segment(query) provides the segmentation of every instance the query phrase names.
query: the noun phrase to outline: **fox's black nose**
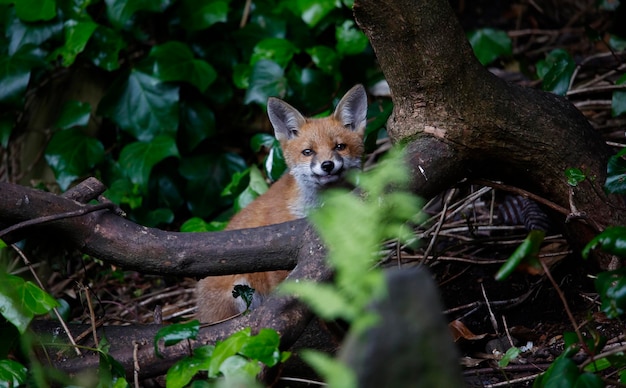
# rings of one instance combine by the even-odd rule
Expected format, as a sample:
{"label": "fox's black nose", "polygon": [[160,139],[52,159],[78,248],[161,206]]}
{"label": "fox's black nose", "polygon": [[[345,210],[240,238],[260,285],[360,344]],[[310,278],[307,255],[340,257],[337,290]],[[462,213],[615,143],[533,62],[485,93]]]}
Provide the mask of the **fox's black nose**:
{"label": "fox's black nose", "polygon": [[334,164],[332,161],[326,160],[328,161],[324,161],[321,165],[321,168],[324,172],[329,173],[334,169]]}

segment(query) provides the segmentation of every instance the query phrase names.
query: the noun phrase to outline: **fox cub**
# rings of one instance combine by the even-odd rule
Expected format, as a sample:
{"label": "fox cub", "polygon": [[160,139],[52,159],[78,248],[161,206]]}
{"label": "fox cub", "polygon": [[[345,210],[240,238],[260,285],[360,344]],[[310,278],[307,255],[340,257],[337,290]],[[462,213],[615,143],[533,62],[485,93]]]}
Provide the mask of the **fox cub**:
{"label": "fox cub", "polygon": [[[289,170],[264,193],[233,217],[226,229],[230,230],[266,226],[305,217],[309,209],[319,206],[319,193],[323,189],[341,184],[347,170],[361,168],[363,149],[363,136],[366,123],[367,97],[363,85],[356,85],[343,96],[332,115],[324,118],[306,118],[297,110],[285,102],[273,97],[268,100],[267,110],[269,118],[282,149]],[[206,277],[198,282],[196,292],[198,303],[197,317],[201,322],[210,323],[222,320],[245,311],[247,305],[240,297],[234,298],[232,291],[235,285],[245,285],[255,289],[251,308],[256,308],[277,284],[284,280],[290,271],[273,271],[244,274]]]}

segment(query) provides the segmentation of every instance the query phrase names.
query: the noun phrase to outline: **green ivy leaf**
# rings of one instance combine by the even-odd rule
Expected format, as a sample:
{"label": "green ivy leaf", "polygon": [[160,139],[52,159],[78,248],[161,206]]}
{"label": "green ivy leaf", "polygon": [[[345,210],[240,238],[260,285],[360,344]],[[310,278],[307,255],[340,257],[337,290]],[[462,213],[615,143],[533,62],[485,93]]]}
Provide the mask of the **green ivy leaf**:
{"label": "green ivy leaf", "polygon": [[32,69],[43,64],[40,58],[35,52],[36,49],[31,46],[27,46],[10,56],[0,55],[0,103],[16,105],[21,105],[26,89],[29,83]]}
{"label": "green ivy leaf", "polygon": [[327,320],[344,319],[351,322],[356,316],[357,310],[353,304],[341,293],[333,285],[317,283],[306,281],[301,281],[297,283],[289,281],[279,284],[279,292],[284,295],[289,294],[293,294],[306,303],[323,319]]}
{"label": "green ivy leaf", "polygon": [[251,57],[250,64],[253,65],[259,61],[265,59],[274,61],[283,68],[286,68],[294,55],[300,51],[295,45],[286,39],[276,38],[266,38],[257,43],[253,49],[253,52]]}
{"label": "green ivy leaf", "polygon": [[354,21],[350,20],[346,20],[339,26],[337,26],[335,34],[337,42],[336,47],[336,51],[341,55],[351,55],[358,54],[364,51],[368,44],[368,40],[364,33],[357,28],[356,27]]}
{"label": "green ivy leaf", "polygon": [[181,121],[181,127],[183,134],[185,149],[192,151],[205,139],[210,138],[216,134],[216,129],[215,116],[212,110],[199,100],[192,100],[190,101],[181,101],[180,107]]}
{"label": "green ivy leaf", "polygon": [[537,62],[536,66],[537,76],[543,80],[542,89],[560,95],[565,95],[569,88],[570,81],[576,67],[576,65],[569,53],[562,49],[555,49],[549,53],[546,59]]}
{"label": "green ivy leaf", "polygon": [[138,185],[143,193],[147,193],[150,173],[155,165],[167,157],[180,157],[175,141],[170,137],[162,135],[147,142],[137,142],[131,143],[125,146],[120,153],[119,162],[121,166],[132,183]]}
{"label": "green ivy leaf", "polygon": [[51,139],[46,148],[45,155],[45,159],[54,172],[58,183],[62,190],[66,190],[73,181],[85,174],[103,160],[104,156],[104,147],[100,141],[84,134],[80,128],[73,128],[56,132]]}
{"label": "green ivy leaf", "polygon": [[84,51],[84,56],[89,59],[97,66],[107,71],[117,70],[119,67],[119,54],[122,49],[126,47],[126,44],[119,32],[104,26],[98,25],[87,45]]}
{"label": "green ivy leaf", "polygon": [[284,97],[287,90],[287,81],[285,77],[283,68],[275,62],[268,60],[259,60],[253,67],[250,76],[249,87],[246,92],[244,103],[248,104],[252,102],[265,106],[269,97],[272,96]]}
{"label": "green ivy leaf", "polygon": [[339,68],[340,62],[340,58],[336,51],[329,47],[319,45],[306,50],[306,51],[311,57],[316,66],[325,73],[331,75],[335,73]]}
{"label": "green ivy leaf", "polygon": [[18,17],[22,20],[27,22],[46,21],[56,17],[56,5],[55,0],[1,0],[0,4],[14,4],[15,10]]}
{"label": "green ivy leaf", "polygon": [[200,326],[199,320],[193,320],[186,323],[179,323],[166,326],[162,328],[155,334],[153,343],[155,352],[160,358],[161,356],[158,348],[158,344],[160,340],[164,340],[165,347],[174,345],[184,340],[192,339],[196,339]]}
{"label": "green ivy leaf", "polygon": [[611,48],[612,48],[616,51],[622,51],[626,50],[626,39],[624,39],[618,36],[614,35],[610,35],[609,42],[608,42]]}
{"label": "green ivy leaf", "polygon": [[0,313],[20,331],[23,335],[34,315],[45,314],[53,308],[57,306],[58,302],[51,296],[31,282],[25,281],[20,277],[4,273],[0,277]]}
{"label": "green ivy leaf", "polygon": [[582,257],[587,258],[591,250],[599,246],[603,250],[608,253],[618,256],[622,258],[626,258],[626,227],[622,226],[612,226],[606,228],[604,231],[592,239],[585,247],[582,252]]}
{"label": "green ivy leaf", "polygon": [[502,368],[508,366],[511,361],[517,358],[521,354],[521,350],[517,347],[510,347],[506,352],[502,358],[498,362],[498,366]]}
{"label": "green ivy leaf", "polygon": [[89,121],[91,113],[91,107],[90,103],[70,100],[63,105],[61,109],[61,113],[54,125],[55,128],[62,129],[69,129],[73,127],[79,127],[86,126]]}
{"label": "green ivy leaf", "polygon": [[182,176],[187,180],[187,185],[185,189],[185,198],[187,199],[188,207],[194,216],[203,217],[209,217],[213,212],[230,203],[227,198],[222,197],[221,193],[229,183],[234,173],[244,171],[247,167],[245,162],[239,155],[232,153],[225,153],[223,154],[208,154],[185,158],[181,160],[179,171]]}
{"label": "green ivy leaf", "polygon": [[496,59],[502,56],[508,56],[512,55],[512,43],[510,38],[504,31],[491,28],[484,28],[471,31],[468,34],[468,39],[473,49],[474,53],[479,60],[481,64],[486,65],[492,62]]}
{"label": "green ivy leaf", "polygon": [[603,272],[599,273],[595,281],[595,286],[602,302],[601,306],[601,310],[606,313],[609,318],[618,318],[626,312],[626,270],[622,268],[617,270]]}
{"label": "green ivy leaf", "polygon": [[610,157],[607,166],[607,176],[604,187],[607,192],[617,194],[626,194],[626,160],[624,160],[624,155],[626,155],[626,147],[619,152],[617,154]]}
{"label": "green ivy leaf", "polygon": [[0,119],[0,146],[6,149],[8,145],[9,139],[15,125],[15,121],[12,116],[8,115],[3,115]]}
{"label": "green ivy leaf", "polygon": [[7,22],[7,31],[10,31],[9,39],[8,54],[13,55],[19,51],[28,51],[41,50],[39,55],[42,59],[47,53],[42,50],[43,43],[53,38],[62,38],[63,25],[61,21],[56,19],[48,22],[30,23],[23,22],[18,18],[9,15]]}
{"label": "green ivy leaf", "polygon": [[141,195],[139,186],[131,182],[127,177],[123,177],[114,181],[109,186],[108,190],[103,195],[117,205],[128,204],[131,209],[139,208],[142,204],[143,200],[143,196]]}
{"label": "green ivy leaf", "polygon": [[274,366],[281,361],[281,353],[279,349],[280,341],[280,337],[276,331],[268,328],[262,328],[257,335],[250,337],[248,341],[243,345],[239,352],[241,354],[253,360],[257,360],[270,367]]}
{"label": "green ivy leaf", "polygon": [[65,37],[65,44],[53,52],[52,57],[62,56],[62,65],[68,67],[73,64],[78,54],[82,53],[91,37],[98,26],[97,24],[90,20],[81,20],[79,21],[70,19],[64,23]]}
{"label": "green ivy leaf", "polygon": [[123,28],[131,18],[137,11],[142,11],[161,12],[171,4],[170,0],[105,0],[107,7],[107,14],[109,22],[116,28],[119,29]]}
{"label": "green ivy leaf", "polygon": [[208,371],[209,377],[216,377],[220,371],[220,368],[223,362],[228,358],[238,353],[250,336],[251,332],[251,328],[246,328],[238,332],[234,333],[223,341],[216,344],[211,360]]}
{"label": "green ivy leaf", "polygon": [[214,221],[210,223],[205,222],[202,218],[196,217],[192,217],[181,225],[180,230],[182,232],[212,232],[219,231],[223,230],[227,223],[228,222],[222,222]]}
{"label": "green ivy leaf", "polygon": [[349,367],[338,360],[324,353],[317,351],[304,349],[300,354],[307,364],[311,365],[316,372],[324,377],[329,386],[334,387],[351,388],[355,388],[358,386],[355,374]]}
{"label": "green ivy leaf", "polygon": [[28,369],[21,364],[12,360],[4,359],[0,361],[0,381],[8,384],[7,387],[15,387],[20,386],[26,382],[27,375]]}
{"label": "green ivy leaf", "polygon": [[318,24],[325,16],[335,9],[336,5],[335,0],[297,0],[297,8],[303,21],[311,28]]}
{"label": "green ivy leaf", "polygon": [[[622,90],[617,90],[613,92],[612,97],[612,116],[616,117],[625,113],[626,113],[626,89]],[[626,85],[626,73],[616,81],[616,85]]]}
{"label": "green ivy leaf", "polygon": [[522,261],[527,261],[531,264],[537,260],[537,255],[543,242],[545,236],[545,232],[541,230],[532,230],[525,239],[508,259],[506,263],[502,266],[495,276],[496,280],[500,281],[504,280],[519,266]]}
{"label": "green ivy leaf", "polygon": [[268,190],[268,186],[263,176],[257,167],[253,165],[250,167],[248,177],[249,175],[249,183],[244,190],[239,193],[235,199],[234,207],[235,211],[239,211],[247,206],[262,194]]}
{"label": "green ivy leaf", "polygon": [[158,79],[165,82],[172,81],[182,81],[187,82],[204,92],[213,81],[217,78],[217,74],[211,65],[204,61],[195,58],[191,50],[186,44],[175,41],[169,41],[169,42],[153,47],[149,55],[153,62],[153,75]]}
{"label": "green ivy leaf", "polygon": [[185,387],[197,373],[203,370],[207,370],[210,363],[210,355],[215,347],[208,345],[201,348],[205,349],[210,349],[207,351],[203,350],[199,352],[200,348],[194,350],[194,356],[184,358],[173,365],[168,369],[166,377],[167,384],[165,385],[169,388]]}
{"label": "green ivy leaf", "polygon": [[574,388],[603,388],[606,386],[603,380],[599,376],[592,373],[582,373],[578,378],[575,383]]}
{"label": "green ivy leaf", "polygon": [[284,174],[287,169],[287,167],[280,144],[274,137],[267,134],[256,134],[251,140],[251,146],[254,152],[259,152],[263,146],[268,150],[268,153],[264,160],[264,168],[265,172],[271,181],[276,181]]}
{"label": "green ivy leaf", "polygon": [[103,115],[112,119],[123,129],[129,132],[140,141],[149,141],[162,134],[175,135],[179,121],[179,111],[178,107],[179,93],[179,88],[171,84],[164,83],[155,77],[133,69],[126,79],[119,79],[108,92],[100,103],[99,112]]}
{"label": "green ivy leaf", "polygon": [[183,0],[181,9],[182,27],[192,32],[208,28],[216,23],[227,21],[229,8],[229,1],[211,0]]}
{"label": "green ivy leaf", "polygon": [[565,176],[567,177],[568,183],[570,186],[575,187],[586,179],[586,176],[583,171],[577,168],[568,168],[565,172]]}

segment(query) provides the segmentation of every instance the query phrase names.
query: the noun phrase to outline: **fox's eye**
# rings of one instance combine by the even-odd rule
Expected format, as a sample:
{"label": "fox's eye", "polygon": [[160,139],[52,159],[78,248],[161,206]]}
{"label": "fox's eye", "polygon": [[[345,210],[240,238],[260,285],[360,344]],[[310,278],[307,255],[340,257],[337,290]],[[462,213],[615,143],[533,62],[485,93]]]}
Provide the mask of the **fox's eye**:
{"label": "fox's eye", "polygon": [[302,152],[303,155],[306,156],[310,156],[314,154],[312,153],[314,153],[312,149],[304,149]]}
{"label": "fox's eye", "polygon": [[340,143],[336,145],[335,148],[337,151],[341,151],[345,149],[346,149],[346,144],[344,143]]}

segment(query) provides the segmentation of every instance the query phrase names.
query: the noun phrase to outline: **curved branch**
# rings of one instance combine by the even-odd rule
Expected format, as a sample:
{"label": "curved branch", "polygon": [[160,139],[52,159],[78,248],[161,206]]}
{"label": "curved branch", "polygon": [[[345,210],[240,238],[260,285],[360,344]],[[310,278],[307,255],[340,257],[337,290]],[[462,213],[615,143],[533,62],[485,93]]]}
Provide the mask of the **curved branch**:
{"label": "curved branch", "polygon": [[[145,273],[196,277],[259,271],[293,269],[301,256],[308,254],[302,251],[303,236],[313,234],[311,226],[304,220],[260,228],[208,233],[188,233],[170,232],[138,225],[109,211],[103,210],[77,217],[67,218],[32,227],[32,230],[44,230],[58,235],[84,252],[112,264],[131,270],[140,270]],[[0,183],[0,219],[6,223],[15,223],[50,215],[79,211],[87,206],[47,192],[7,183]]]}
{"label": "curved branch", "polygon": [[[566,169],[576,167],[584,171],[589,179],[575,188],[575,207],[590,217],[589,224],[603,226],[626,223],[622,197],[605,195],[602,186],[606,177],[606,167],[611,150],[582,114],[564,98],[552,94],[507,83],[492,74],[478,62],[449,3],[443,0],[356,0],[354,6],[356,20],[370,40],[392,92],[395,110],[387,125],[390,136],[395,142],[411,144],[414,151],[410,160],[416,178],[436,171],[446,184],[454,177],[475,177],[497,179],[525,186],[563,207],[569,208],[570,190],[565,174]],[[585,222],[573,222],[567,225],[570,240],[577,248],[591,239],[597,232]],[[442,143],[435,152],[429,149],[436,142]],[[446,161],[446,155],[455,157],[455,162]],[[601,265],[607,266],[606,258],[601,258]],[[442,163],[445,172],[440,173]]]}

